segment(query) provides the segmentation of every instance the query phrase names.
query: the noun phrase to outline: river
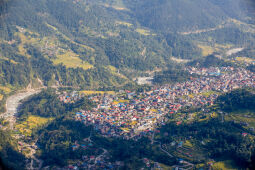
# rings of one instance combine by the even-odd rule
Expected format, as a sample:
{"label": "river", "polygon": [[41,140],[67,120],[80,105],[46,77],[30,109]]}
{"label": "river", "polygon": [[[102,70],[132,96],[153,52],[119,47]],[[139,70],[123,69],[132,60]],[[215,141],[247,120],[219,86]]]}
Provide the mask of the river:
{"label": "river", "polygon": [[26,98],[35,94],[39,93],[42,90],[28,90],[30,91],[21,92],[13,95],[7,98],[6,105],[6,112],[1,114],[0,117],[1,118],[7,119],[8,118],[15,116],[15,114],[16,114],[21,101],[22,100]]}
{"label": "river", "polygon": [[228,56],[232,56],[230,55],[235,54],[242,51],[244,48],[233,48],[235,49],[231,49],[226,52],[227,57]]}

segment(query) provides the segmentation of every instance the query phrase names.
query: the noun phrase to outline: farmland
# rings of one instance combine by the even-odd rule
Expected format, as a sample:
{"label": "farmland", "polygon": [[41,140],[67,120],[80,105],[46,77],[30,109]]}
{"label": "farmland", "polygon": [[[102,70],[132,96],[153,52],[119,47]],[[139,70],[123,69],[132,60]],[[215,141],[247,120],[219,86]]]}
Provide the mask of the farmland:
{"label": "farmland", "polygon": [[115,94],[115,92],[113,91],[89,91],[85,90],[80,92],[86,95],[99,94]]}
{"label": "farmland", "polygon": [[52,60],[55,65],[62,64],[64,65],[68,68],[77,68],[79,67],[84,69],[85,70],[92,68],[93,68],[93,66],[87,62],[86,61],[82,61],[78,56],[79,55],[77,55],[71,51],[69,51],[63,54],[57,55],[57,58]]}
{"label": "farmland", "polygon": [[26,120],[19,123],[15,126],[15,129],[22,134],[26,136],[31,136],[33,130],[34,130],[44,125],[53,120],[53,118],[45,118],[37,116],[29,116]]}

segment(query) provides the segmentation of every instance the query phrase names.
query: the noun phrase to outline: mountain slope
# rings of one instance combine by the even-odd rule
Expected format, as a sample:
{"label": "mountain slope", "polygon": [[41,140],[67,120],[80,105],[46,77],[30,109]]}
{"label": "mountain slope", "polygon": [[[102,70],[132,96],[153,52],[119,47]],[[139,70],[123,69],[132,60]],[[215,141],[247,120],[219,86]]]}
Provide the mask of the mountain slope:
{"label": "mountain slope", "polygon": [[[133,20],[127,21],[123,20],[123,17],[130,18],[125,12],[119,15],[118,11],[105,6],[100,3],[92,3],[89,1],[65,1],[61,0],[51,1],[34,1],[26,0],[16,1],[14,0],[8,4],[7,12],[2,14],[1,31],[1,43],[3,47],[1,51],[1,59],[11,58],[14,62],[19,62],[21,57],[25,57],[30,62],[36,58],[40,58],[48,62],[49,67],[60,67],[61,63],[69,73],[72,70],[84,72],[88,72],[88,74],[99,73],[99,68],[103,67],[102,73],[108,72],[109,76],[126,81],[125,76],[113,72],[108,66],[113,66],[119,68],[128,68],[132,70],[145,70],[152,69],[167,62],[171,49],[167,44],[164,39],[148,30],[132,25]],[[60,81],[65,78],[51,72],[52,76],[46,75],[49,77],[59,77],[58,81],[62,84],[71,84]],[[34,67],[32,71],[39,75],[44,81],[48,81],[40,74],[40,68]],[[113,81],[107,85],[114,85]],[[86,79],[78,77],[79,80]],[[79,84],[77,81],[73,84]],[[97,81],[101,81],[100,77]]]}
{"label": "mountain slope", "polygon": [[134,1],[132,0],[128,0],[127,3],[130,7],[135,13],[141,23],[145,26],[158,30],[165,32],[179,32],[214,27],[219,24],[227,18],[227,15],[219,8],[213,4],[206,0],[172,0],[139,0]]}
{"label": "mountain slope", "polygon": [[[245,37],[249,37],[249,45],[253,42],[255,29],[247,23],[230,20],[230,17],[242,17],[239,9],[234,12],[237,8],[239,0],[221,2],[217,0],[177,0],[173,1],[159,0],[129,0],[125,1],[119,0],[101,0],[97,1],[87,0],[74,0],[70,1],[60,0],[51,1],[47,0],[14,0],[5,2],[1,9],[0,34],[0,59],[2,64],[8,62],[9,68],[1,69],[2,86],[23,87],[39,79],[47,86],[56,85],[70,86],[84,88],[99,88],[120,87],[131,83],[132,77],[144,72],[166,67],[174,62],[170,58],[172,57],[194,59],[202,56],[201,44],[225,43],[221,40],[231,38],[231,45],[242,45],[248,42],[239,41],[244,31],[249,31]],[[22,82],[16,78],[18,74],[26,75]],[[238,32],[238,36],[233,36],[226,34],[230,29],[232,33]],[[10,68],[23,68],[17,72],[11,70]],[[230,11],[225,8],[233,2]],[[172,32],[182,33],[182,35],[176,34]],[[224,26],[220,24],[227,21]],[[185,35],[182,31],[188,31]]]}

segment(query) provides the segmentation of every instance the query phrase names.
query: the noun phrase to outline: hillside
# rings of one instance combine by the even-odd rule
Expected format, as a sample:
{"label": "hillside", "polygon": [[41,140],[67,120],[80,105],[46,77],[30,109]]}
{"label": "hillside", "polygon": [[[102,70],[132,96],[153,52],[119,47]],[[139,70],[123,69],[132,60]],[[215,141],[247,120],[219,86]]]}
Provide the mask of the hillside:
{"label": "hillside", "polygon": [[208,0],[197,0],[193,1],[179,0],[138,0],[132,1],[134,0],[129,0],[126,4],[131,4],[130,6],[133,10],[139,21],[145,26],[158,30],[165,32],[180,32],[201,29],[209,28],[214,27],[219,24],[227,18],[227,15],[215,5],[210,3]]}
{"label": "hillside", "polygon": [[70,1],[58,0],[54,1],[46,0],[32,1],[28,0],[2,1],[0,12],[0,72],[0,98],[2,106],[7,96],[12,92],[30,85],[34,87],[47,86],[57,86],[72,87],[82,89],[99,89],[117,90],[123,87],[127,88],[137,86],[131,79],[158,69],[163,69],[176,64],[171,58],[194,60],[211,54],[215,52],[223,52],[235,46],[252,46],[255,42],[255,27],[245,19],[245,13],[240,9],[238,0],[221,2],[217,0],[200,0],[192,1],[188,0],[164,1],[155,0],[142,1],[102,0],[98,1],[86,0],[74,0]]}
{"label": "hillside", "polygon": [[1,6],[0,39],[0,69],[1,73],[0,86],[0,100],[4,101],[11,91],[27,87],[30,83],[34,88],[42,85],[49,86],[67,86],[85,89],[103,89],[107,88],[116,89],[123,86],[134,86],[129,76],[137,71],[142,72],[148,70],[152,70],[157,67],[162,66],[170,62],[169,56],[171,49],[161,35],[158,35],[145,28],[135,25],[135,19],[130,18],[129,14],[114,9],[100,2],[96,3],[92,1],[66,1],[60,0],[54,1],[48,1],[15,0],[11,1],[7,1]]}

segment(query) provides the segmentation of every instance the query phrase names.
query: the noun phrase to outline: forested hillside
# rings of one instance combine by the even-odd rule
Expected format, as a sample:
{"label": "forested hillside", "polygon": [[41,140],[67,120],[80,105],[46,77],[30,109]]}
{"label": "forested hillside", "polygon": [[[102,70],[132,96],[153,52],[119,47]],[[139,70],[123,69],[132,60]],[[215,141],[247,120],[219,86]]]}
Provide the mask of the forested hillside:
{"label": "forested hillside", "polygon": [[58,0],[54,1],[44,0],[32,1],[28,0],[2,1],[0,12],[0,74],[0,100],[4,101],[11,92],[32,85],[32,87],[47,86],[65,86],[86,89],[109,89],[113,90],[123,87],[131,87],[136,86],[132,79],[152,70],[163,69],[176,64],[172,58],[193,60],[216,52],[223,52],[230,48],[241,46],[250,47],[255,44],[255,27],[249,24],[250,19],[242,9],[247,9],[239,5],[239,0],[232,1],[204,0],[187,1],[181,0],[172,1],[131,0],[101,0],[97,1],[87,0],[75,0],[70,1]]}
{"label": "forested hillside", "polygon": [[218,102],[221,108],[226,111],[236,111],[241,110],[241,111],[246,109],[254,111],[255,109],[255,93],[254,89],[244,88],[246,89],[237,89],[223,95],[218,98]]}
{"label": "forested hillside", "polygon": [[134,0],[128,0],[126,4],[131,4],[130,6],[133,10],[138,19],[143,25],[165,32],[180,32],[206,28],[215,27],[227,18],[227,15],[215,5],[210,3],[208,0],[197,0],[193,1],[179,0],[138,0],[132,1]]}

